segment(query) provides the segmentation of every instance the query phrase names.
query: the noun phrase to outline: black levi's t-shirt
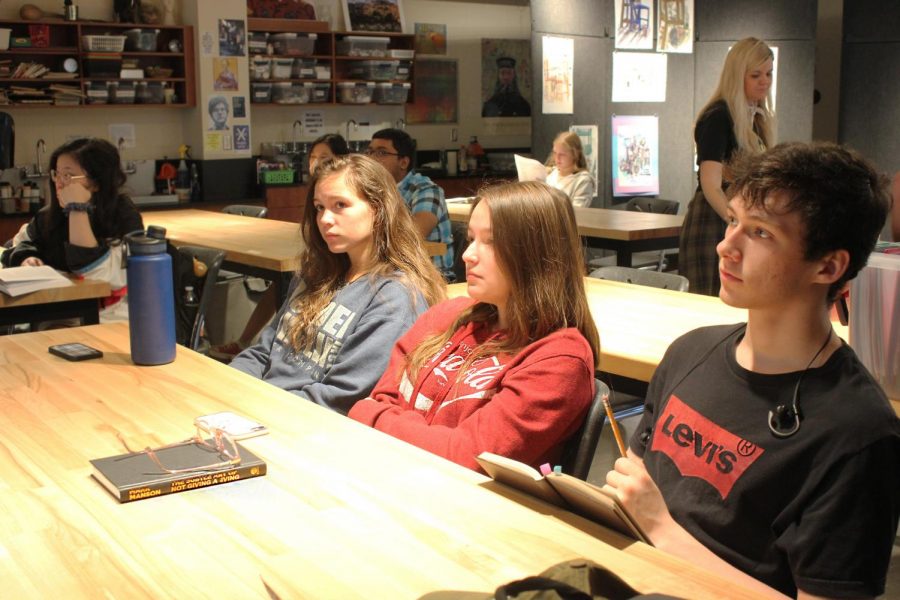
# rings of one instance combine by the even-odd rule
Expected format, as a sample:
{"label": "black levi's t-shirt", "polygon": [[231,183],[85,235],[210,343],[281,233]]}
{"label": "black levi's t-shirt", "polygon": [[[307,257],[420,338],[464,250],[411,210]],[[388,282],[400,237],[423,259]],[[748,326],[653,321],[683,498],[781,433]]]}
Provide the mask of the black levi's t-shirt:
{"label": "black levi's t-shirt", "polygon": [[764,376],[744,369],[735,361],[735,348],[745,329],[741,326],[719,326],[694,330],[672,344],[650,383],[644,417],[630,445],[644,460],[647,470],[660,489],[673,517],[704,545],[731,564],[793,598],[798,587],[811,594],[841,597],[881,595],[900,510],[900,423],[878,384],[874,381],[848,345],[837,350],[822,367],[808,370],[801,381],[798,398],[803,419],[799,431],[789,438],[777,438],[768,427],[768,412],[779,404],[790,404],[800,372]]}

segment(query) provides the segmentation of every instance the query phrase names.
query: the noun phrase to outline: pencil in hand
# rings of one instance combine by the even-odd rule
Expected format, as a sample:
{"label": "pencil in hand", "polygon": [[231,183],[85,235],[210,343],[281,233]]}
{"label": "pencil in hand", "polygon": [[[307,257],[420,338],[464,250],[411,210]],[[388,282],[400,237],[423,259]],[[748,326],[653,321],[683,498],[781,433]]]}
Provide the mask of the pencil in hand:
{"label": "pencil in hand", "polygon": [[622,438],[621,433],[611,407],[608,394],[603,396],[602,401],[612,430],[622,458],[626,456],[627,452],[625,445]]}

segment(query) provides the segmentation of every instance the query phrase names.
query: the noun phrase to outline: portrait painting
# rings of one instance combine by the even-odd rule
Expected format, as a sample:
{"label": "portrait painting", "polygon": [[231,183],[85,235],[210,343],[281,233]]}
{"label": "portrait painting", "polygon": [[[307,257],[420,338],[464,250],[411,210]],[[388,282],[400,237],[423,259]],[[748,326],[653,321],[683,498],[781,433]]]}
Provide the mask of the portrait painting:
{"label": "portrait painting", "polygon": [[216,77],[213,82],[213,88],[217,91],[239,91],[239,86],[237,72],[237,58],[213,58],[214,73]]}
{"label": "portrait painting", "polygon": [[482,39],[482,117],[531,117],[532,77],[530,40],[500,39]]}

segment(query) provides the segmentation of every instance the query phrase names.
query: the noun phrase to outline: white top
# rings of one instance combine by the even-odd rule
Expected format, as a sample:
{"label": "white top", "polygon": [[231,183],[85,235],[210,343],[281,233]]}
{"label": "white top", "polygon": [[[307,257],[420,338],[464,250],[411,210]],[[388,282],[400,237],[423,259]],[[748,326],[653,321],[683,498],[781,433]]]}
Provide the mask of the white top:
{"label": "white top", "polygon": [[585,170],[576,172],[570,175],[564,176],[560,175],[558,170],[555,166],[545,180],[547,184],[564,192],[568,195],[573,205],[577,207],[585,207],[589,206],[594,195],[594,182],[589,172]]}

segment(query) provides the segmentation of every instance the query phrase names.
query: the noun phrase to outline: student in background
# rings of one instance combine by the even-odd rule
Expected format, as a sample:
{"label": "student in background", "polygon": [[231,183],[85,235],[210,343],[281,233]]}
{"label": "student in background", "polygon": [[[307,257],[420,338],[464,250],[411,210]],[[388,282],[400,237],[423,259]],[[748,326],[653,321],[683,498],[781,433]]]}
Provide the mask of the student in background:
{"label": "student in background", "polygon": [[292,291],[278,315],[262,334],[258,343],[236,356],[231,366],[328,408],[345,414],[356,400],[367,395],[388,363],[388,349],[428,306],[444,298],[444,284],[418,239],[416,230],[389,174],[375,162],[361,155],[349,155],[320,163],[313,175],[301,230],[305,247]]}
{"label": "student in background", "polygon": [[697,192],[688,206],[681,232],[679,250],[679,272],[690,280],[690,292],[717,296],[720,284],[716,246],[724,236],[727,211],[726,190],[732,179],[729,163],[736,155],[763,151],[774,144],[774,127],[770,93],[774,54],[764,42],[754,38],[746,38],[736,43],[728,52],[717,88],[697,118],[694,133],[699,171]]}
{"label": "student in background", "polygon": [[573,205],[577,207],[589,207],[594,194],[594,181],[587,169],[587,165],[580,140],[577,134],[573,132],[563,132],[557,135],[553,143],[553,150],[547,161],[547,166],[552,168],[546,180],[547,184],[560,190],[568,195]]}
{"label": "student in background", "polygon": [[453,240],[450,221],[443,190],[427,177],[417,173],[412,169],[415,150],[415,141],[404,131],[397,129],[383,129],[374,134],[366,153],[384,166],[397,182],[399,191],[411,213],[416,226],[425,240],[447,244],[447,252],[442,256],[433,257],[433,261],[447,281],[451,282],[455,280],[453,269]]}
{"label": "student in background", "polygon": [[829,306],[866,262],[887,214],[887,190],[883,180],[861,156],[833,144],[784,144],[735,164],[727,231],[718,248],[722,278],[720,297],[727,304],[748,310],[747,324],[700,328],[673,342],[655,373],[649,387],[643,419],[631,441],[628,457],[619,459],[606,479],[656,546],[751,587],[790,596],[858,598],[882,595],[900,512],[900,422],[879,386],[851,349],[834,333],[829,318]]}
{"label": "student in background", "polygon": [[522,182],[488,187],[475,199],[468,231],[471,242],[464,254],[469,298],[457,298],[438,305],[425,313],[394,347],[389,365],[370,397],[355,404],[350,417],[472,469],[478,469],[475,457],[486,450],[534,465],[559,460],[564,442],[581,426],[593,397],[594,371],[600,343],[585,297],[580,247],[572,206],[564,193],[537,182]]}
{"label": "student in background", "polygon": [[[260,298],[240,336],[237,340],[210,347],[209,356],[222,361],[230,361],[239,353],[249,346],[257,335],[271,319],[277,310],[277,294],[275,286],[269,286]],[[339,156],[344,156],[349,154],[348,146],[343,137],[338,134],[324,134],[310,144],[309,165],[309,173],[313,176],[318,165]]]}
{"label": "student in background", "polygon": [[12,248],[4,252],[0,260],[5,267],[46,265],[90,279],[108,281],[113,295],[101,301],[103,308],[100,313],[101,321],[128,319],[127,302],[121,302],[127,292],[124,262],[126,251],[123,239],[126,234],[143,229],[142,218],[130,198],[120,191],[126,180],[116,147],[104,139],[82,138],[64,144],[55,150],[50,159],[50,201],[12,240]]}

